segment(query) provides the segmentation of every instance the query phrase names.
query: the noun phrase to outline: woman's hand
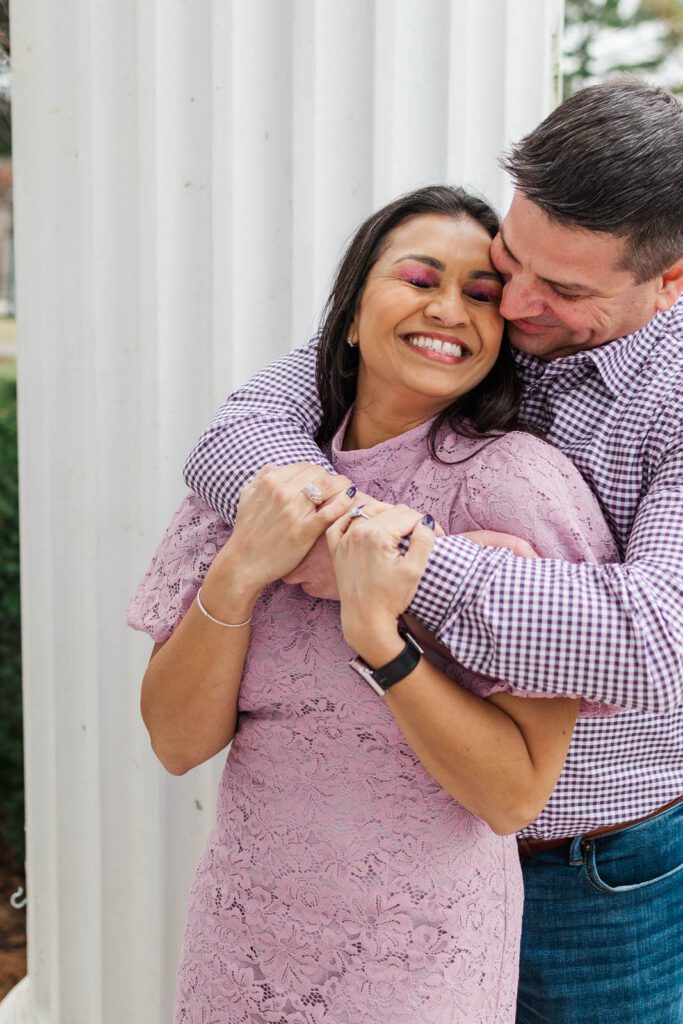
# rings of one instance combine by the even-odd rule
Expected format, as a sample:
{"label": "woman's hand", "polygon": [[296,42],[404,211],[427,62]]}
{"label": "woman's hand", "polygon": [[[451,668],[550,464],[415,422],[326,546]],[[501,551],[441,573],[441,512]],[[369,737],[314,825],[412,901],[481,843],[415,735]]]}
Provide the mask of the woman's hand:
{"label": "woman's hand", "polygon": [[[311,596],[336,601],[340,600],[338,586],[326,537],[321,535],[302,560],[293,570],[282,577],[282,581],[291,585],[299,585],[304,592]],[[360,491],[356,491],[350,507],[361,507],[370,516],[393,506],[383,503]],[[344,509],[341,518],[345,520],[348,509]]]}
{"label": "woman's hand", "polygon": [[[371,519],[342,517],[328,529],[327,536],[340,594],[342,627],[346,641],[367,661],[376,667],[396,656],[403,644],[398,636],[397,620],[411,602],[430,555],[435,535],[433,529],[423,523],[423,514],[403,505],[389,506],[373,503]],[[401,540],[406,537],[410,540],[406,554],[401,553]]]}
{"label": "woman's hand", "polygon": [[[353,498],[346,493],[351,485],[345,476],[328,474],[323,468],[307,463],[298,463],[288,466],[265,466],[241,492],[234,530],[229,540],[216,559],[210,573],[232,581],[233,587],[238,580],[241,589],[256,594],[268,584],[283,577],[299,564],[316,541],[334,521],[351,507]],[[304,487],[310,484],[317,488],[323,500],[317,507],[304,492]]]}

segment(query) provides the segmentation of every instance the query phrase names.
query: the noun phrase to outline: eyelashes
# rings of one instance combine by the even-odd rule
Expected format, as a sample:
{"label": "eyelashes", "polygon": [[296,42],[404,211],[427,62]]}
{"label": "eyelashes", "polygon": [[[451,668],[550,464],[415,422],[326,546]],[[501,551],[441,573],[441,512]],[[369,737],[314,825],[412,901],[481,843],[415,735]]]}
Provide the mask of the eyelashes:
{"label": "eyelashes", "polygon": [[501,297],[499,293],[495,293],[484,290],[472,290],[465,293],[471,298],[478,302],[487,303],[492,303],[496,304],[500,302]]}
{"label": "eyelashes", "polygon": [[438,279],[433,275],[411,269],[399,272],[399,278],[416,287],[424,289],[434,287],[438,284]]}
{"label": "eyelashes", "polygon": [[[399,279],[421,290],[425,290],[438,287],[440,283],[439,276],[415,268],[409,267],[398,271]],[[476,302],[484,304],[499,304],[501,297],[500,290],[488,288],[484,285],[472,284],[467,286],[463,293],[466,297]]]}

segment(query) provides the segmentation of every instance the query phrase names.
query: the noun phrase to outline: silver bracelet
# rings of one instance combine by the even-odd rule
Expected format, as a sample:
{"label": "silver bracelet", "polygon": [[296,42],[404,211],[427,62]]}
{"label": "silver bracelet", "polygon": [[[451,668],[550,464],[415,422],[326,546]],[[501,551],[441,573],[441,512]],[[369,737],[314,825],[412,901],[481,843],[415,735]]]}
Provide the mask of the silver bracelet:
{"label": "silver bracelet", "polygon": [[203,615],[213,623],[224,628],[240,628],[249,624],[253,620],[251,614],[248,619],[239,623],[229,623],[221,621],[215,618],[207,611],[202,602],[200,597],[201,587],[196,596],[196,602],[199,609]]}

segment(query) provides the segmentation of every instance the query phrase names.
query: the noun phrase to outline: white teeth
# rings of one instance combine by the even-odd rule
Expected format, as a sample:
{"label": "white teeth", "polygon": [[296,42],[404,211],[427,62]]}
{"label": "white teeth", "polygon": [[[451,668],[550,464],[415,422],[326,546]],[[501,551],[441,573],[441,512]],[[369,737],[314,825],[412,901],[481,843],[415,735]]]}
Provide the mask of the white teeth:
{"label": "white teeth", "polygon": [[420,336],[410,336],[405,339],[412,347],[424,348],[451,355],[460,358],[464,355],[463,349],[455,343],[445,342],[435,338]]}

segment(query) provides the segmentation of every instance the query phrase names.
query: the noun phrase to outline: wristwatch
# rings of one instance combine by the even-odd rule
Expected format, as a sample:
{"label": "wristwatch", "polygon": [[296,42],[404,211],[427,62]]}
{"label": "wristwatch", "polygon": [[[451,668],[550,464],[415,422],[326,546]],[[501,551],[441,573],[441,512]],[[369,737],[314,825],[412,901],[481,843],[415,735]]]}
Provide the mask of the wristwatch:
{"label": "wristwatch", "polygon": [[413,636],[405,629],[400,629],[399,633],[406,641],[404,649],[393,659],[382,667],[375,669],[371,668],[361,657],[357,656],[349,661],[349,665],[363,678],[378,695],[384,697],[389,689],[412,672],[420,660],[423,650]]}

